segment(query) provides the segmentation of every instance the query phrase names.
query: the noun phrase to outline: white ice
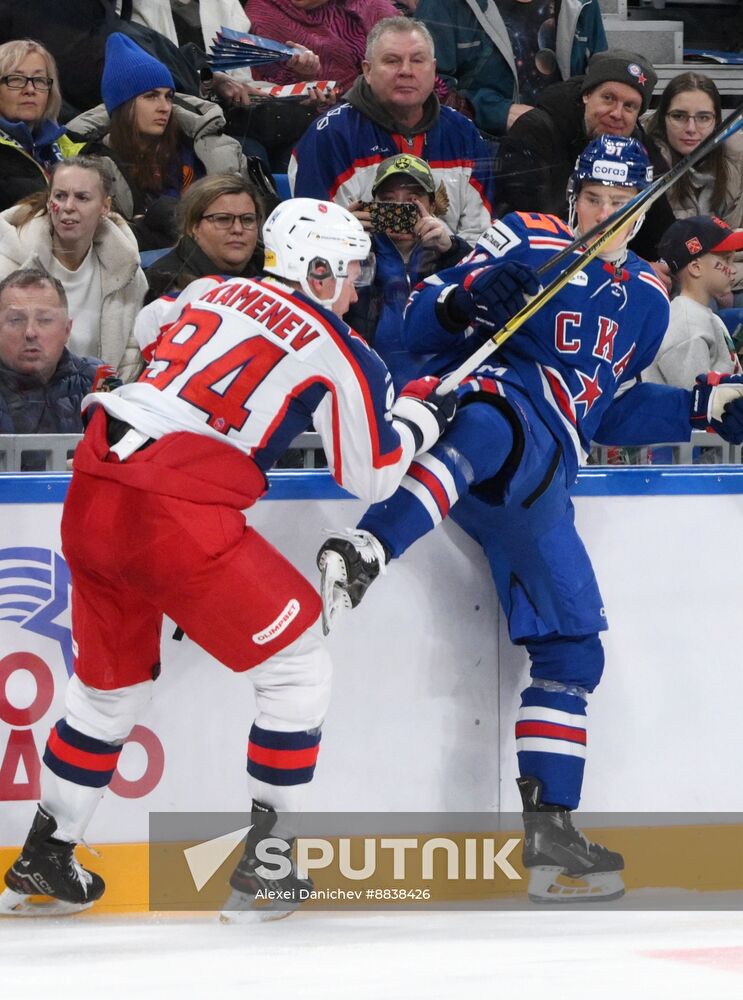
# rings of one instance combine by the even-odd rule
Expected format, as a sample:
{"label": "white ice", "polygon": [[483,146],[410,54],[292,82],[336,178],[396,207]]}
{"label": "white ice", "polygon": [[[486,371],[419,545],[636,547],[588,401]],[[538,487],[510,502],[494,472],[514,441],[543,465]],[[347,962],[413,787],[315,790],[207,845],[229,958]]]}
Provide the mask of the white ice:
{"label": "white ice", "polygon": [[743,914],[738,912],[577,912],[536,909],[518,912],[353,913],[299,912],[279,922],[224,927],[211,915],[161,915],[110,917],[90,913],[62,919],[0,919],[0,996],[5,1000],[47,997],[51,1000],[149,1000],[238,1000],[451,1000],[498,997],[511,1000],[739,1000],[743,995]]}

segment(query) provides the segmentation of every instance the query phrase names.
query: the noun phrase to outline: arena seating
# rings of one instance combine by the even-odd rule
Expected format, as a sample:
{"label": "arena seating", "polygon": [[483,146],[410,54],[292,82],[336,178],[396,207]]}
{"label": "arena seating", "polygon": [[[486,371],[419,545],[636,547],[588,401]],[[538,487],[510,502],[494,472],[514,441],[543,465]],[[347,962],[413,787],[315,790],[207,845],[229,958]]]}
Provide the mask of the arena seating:
{"label": "arena seating", "polygon": [[721,95],[724,107],[736,107],[743,99],[743,65],[727,65],[711,63],[693,62],[682,63],[656,64],[654,68],[658,76],[658,80],[653,95],[653,104],[657,104],[661,94],[671,79],[682,73],[689,72],[699,72],[713,79]]}

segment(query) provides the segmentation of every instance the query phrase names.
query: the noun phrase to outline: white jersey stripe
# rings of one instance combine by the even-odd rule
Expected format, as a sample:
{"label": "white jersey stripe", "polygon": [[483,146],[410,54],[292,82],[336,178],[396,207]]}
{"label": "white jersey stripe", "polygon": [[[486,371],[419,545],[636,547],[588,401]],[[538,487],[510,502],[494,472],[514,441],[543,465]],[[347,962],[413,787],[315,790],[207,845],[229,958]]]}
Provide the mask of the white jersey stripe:
{"label": "white jersey stripe", "polygon": [[557,251],[569,246],[569,241],[566,239],[553,238],[544,236],[529,237],[529,243],[530,247],[538,249],[548,249]]}
{"label": "white jersey stripe", "polygon": [[455,504],[459,498],[459,496],[453,476],[447,466],[441,461],[434,456],[426,453],[416,458],[415,463],[428,470],[440,483],[446,493],[450,506]]}
{"label": "white jersey stripe", "polygon": [[660,279],[653,274],[652,275],[646,272],[640,272],[638,276],[643,281],[659,290],[666,299],[668,299],[668,292]]}
{"label": "white jersey stripe", "polygon": [[[544,396],[546,400],[554,410],[559,419],[567,431],[572,442],[579,464],[583,464],[587,455],[583,448],[576,428],[572,422],[565,416],[554,397],[549,383],[545,375],[543,366],[538,365]],[[572,401],[572,396],[559,373],[550,367],[550,372],[560,383],[567,397]]]}
{"label": "white jersey stripe", "polygon": [[540,706],[522,706],[519,711],[518,721],[540,721],[549,722],[586,730],[587,719],[586,715],[577,715],[554,709]]}
{"label": "white jersey stripe", "polygon": [[424,508],[430,517],[434,526],[441,522],[442,519],[440,510],[434,498],[424,484],[408,475],[405,475],[402,480],[400,486],[415,496]]}
{"label": "white jersey stripe", "polygon": [[517,752],[539,752],[565,755],[586,759],[586,745],[555,739],[550,739],[538,737],[522,737],[516,739],[516,746]]}

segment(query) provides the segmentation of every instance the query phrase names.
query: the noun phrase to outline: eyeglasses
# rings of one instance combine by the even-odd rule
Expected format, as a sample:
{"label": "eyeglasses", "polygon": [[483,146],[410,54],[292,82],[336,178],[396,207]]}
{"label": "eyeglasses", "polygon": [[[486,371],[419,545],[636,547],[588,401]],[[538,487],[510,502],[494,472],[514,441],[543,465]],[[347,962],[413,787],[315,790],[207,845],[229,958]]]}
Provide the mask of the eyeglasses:
{"label": "eyeglasses", "polygon": [[257,215],[250,213],[241,214],[221,213],[204,214],[201,218],[208,221],[212,222],[215,227],[220,230],[228,230],[233,227],[235,220],[239,220],[241,227],[246,230],[257,228]]}
{"label": "eyeglasses", "polygon": [[5,84],[9,89],[16,90],[23,90],[30,82],[36,91],[43,92],[49,92],[54,82],[53,78],[37,76],[31,77],[21,74],[10,74],[0,78],[0,83]]}
{"label": "eyeglasses", "polygon": [[674,110],[667,112],[666,117],[677,127],[686,127],[690,120],[693,120],[695,124],[698,128],[704,128],[714,124],[716,117],[713,112],[700,112],[693,115],[681,110]]}

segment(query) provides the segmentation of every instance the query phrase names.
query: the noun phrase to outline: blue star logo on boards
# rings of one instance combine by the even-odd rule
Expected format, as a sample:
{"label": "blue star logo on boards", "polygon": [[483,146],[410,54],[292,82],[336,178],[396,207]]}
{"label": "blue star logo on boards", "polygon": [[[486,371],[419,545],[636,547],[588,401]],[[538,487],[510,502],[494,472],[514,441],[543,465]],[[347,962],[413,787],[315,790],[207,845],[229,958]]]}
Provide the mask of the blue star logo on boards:
{"label": "blue star logo on boards", "polygon": [[53,640],[59,644],[67,674],[71,677],[73,670],[72,636],[70,628],[59,623],[58,619],[69,609],[70,577],[68,566],[62,555],[50,549],[35,547],[11,547],[0,549],[0,621],[15,621],[21,628]]}

